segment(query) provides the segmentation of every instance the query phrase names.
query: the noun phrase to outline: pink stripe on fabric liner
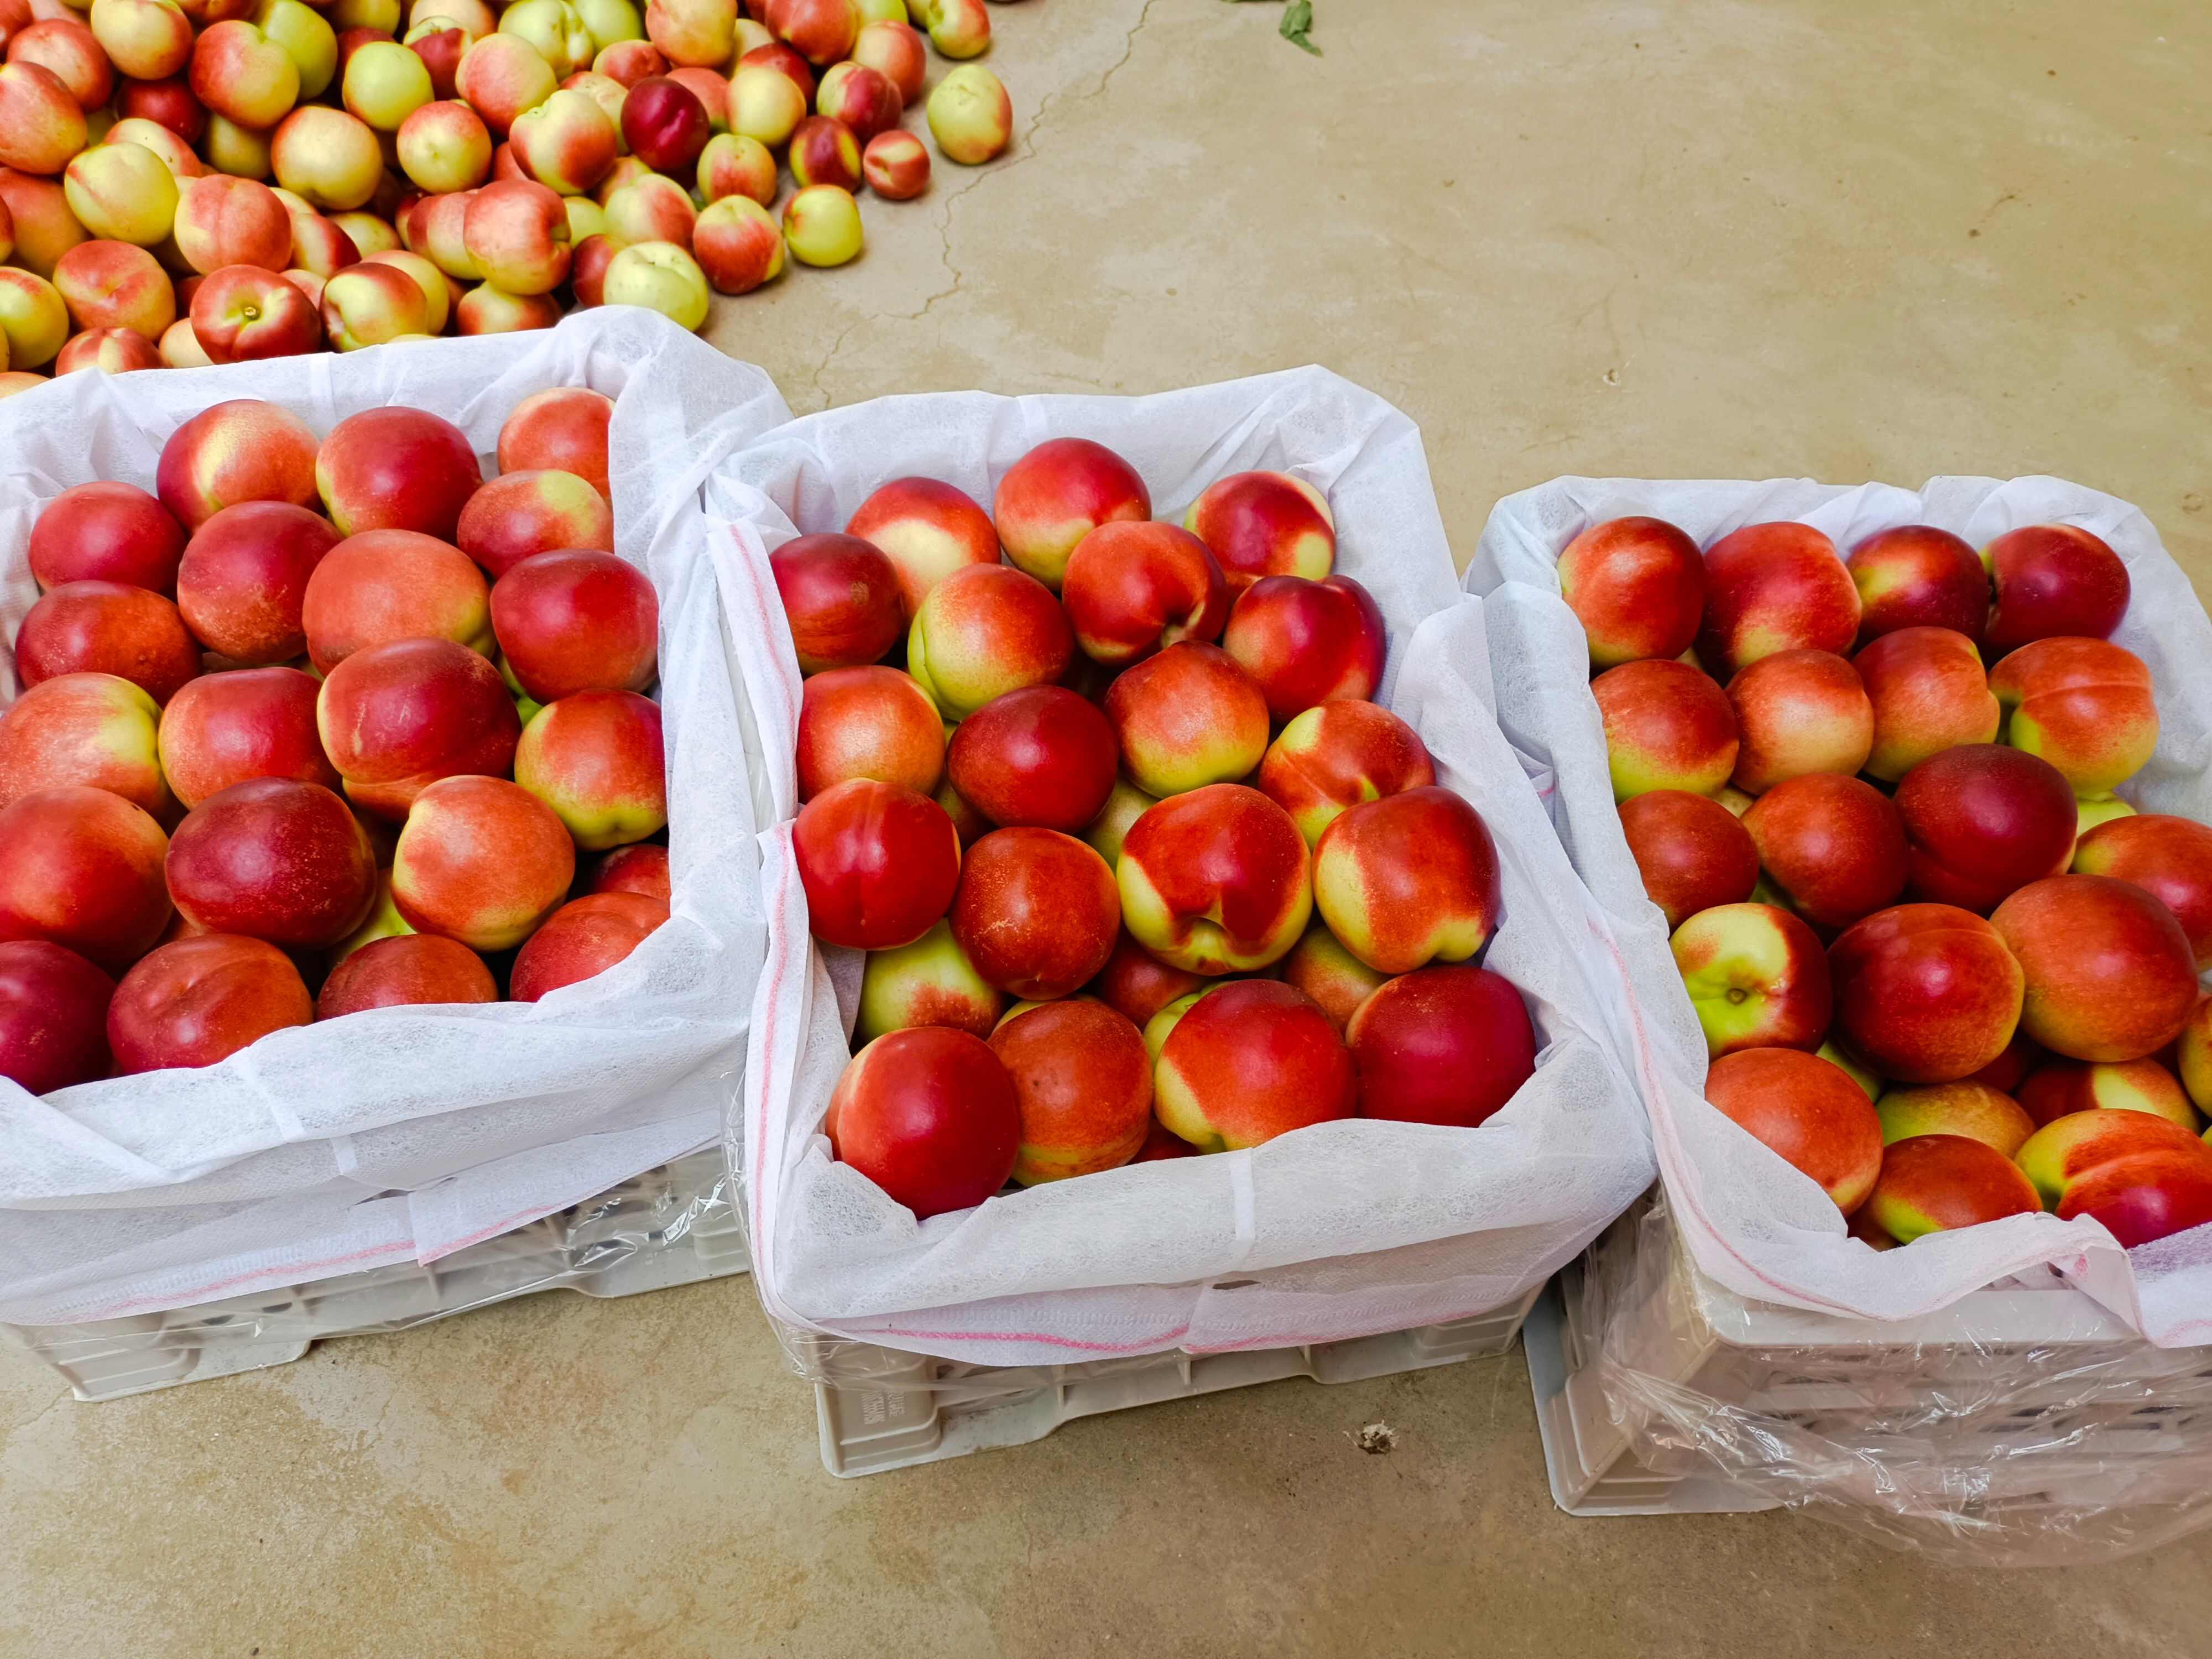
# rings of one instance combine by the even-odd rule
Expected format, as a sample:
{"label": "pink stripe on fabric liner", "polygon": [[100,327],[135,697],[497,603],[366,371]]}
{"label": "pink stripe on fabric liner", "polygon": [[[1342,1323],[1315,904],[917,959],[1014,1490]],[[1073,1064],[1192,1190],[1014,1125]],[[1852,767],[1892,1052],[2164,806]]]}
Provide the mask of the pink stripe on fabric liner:
{"label": "pink stripe on fabric liner", "polygon": [[[757,1137],[752,1162],[753,1214],[756,1218],[754,1245],[757,1273],[766,1274],[772,1248],[770,1238],[774,1228],[757,1225],[758,1219],[764,1216],[763,1177],[768,1111],[767,1083],[765,1077],[757,1085]],[[786,952],[776,951],[771,970],[768,1012],[762,1036],[763,1054],[772,1060],[763,1071],[773,1072],[772,1056],[781,987],[784,978]],[[792,866],[788,860],[780,863],[773,915],[780,917],[784,910]]]}
{"label": "pink stripe on fabric liner", "polygon": [[[742,539],[737,536],[734,524],[725,521],[724,527],[738,554],[738,566],[744,573],[756,605],[757,614],[766,633],[773,637],[773,614],[767,608],[765,593],[750,562]],[[787,724],[795,723],[796,713],[792,703],[789,685],[779,672],[775,678],[782,695]]]}
{"label": "pink stripe on fabric liner", "polygon": [[[301,1277],[304,1272],[399,1254],[412,1255],[413,1247],[411,1243],[378,1246],[283,1268],[267,1268],[228,1277],[198,1286],[185,1295],[192,1300],[206,1298],[210,1294],[259,1280],[276,1280]],[[85,1321],[119,1316],[142,1310],[159,1310],[151,1304],[166,1302],[170,1308],[190,1306],[191,1301],[176,1302],[163,1295],[151,1295],[132,1298],[88,1312],[83,1316]]]}
{"label": "pink stripe on fabric liner", "polygon": [[[753,1214],[757,1218],[763,1214],[763,1200],[768,1104],[766,1096],[767,1082],[763,1078],[754,1097],[758,1104],[758,1133],[752,1163]],[[772,635],[773,622],[763,590],[733,523],[725,521],[723,526],[738,556],[738,565],[744,572],[763,630]],[[763,1053],[773,1055],[781,988],[785,977],[784,952],[778,952],[770,976],[769,1012],[763,1034]],[[765,1272],[772,1251],[771,1228],[756,1226],[753,1243],[758,1268]],[[785,728],[795,728],[797,715],[787,682],[779,672],[774,678],[782,697]],[[775,894],[779,915],[788,890],[790,869],[787,863],[780,872]]]}
{"label": "pink stripe on fabric liner", "polygon": [[1077,1351],[1109,1354],[1130,1354],[1153,1351],[1158,1343],[1170,1342],[1188,1333],[1188,1323],[1130,1345],[1091,1342],[1035,1332],[913,1330],[897,1328],[883,1328],[872,1334],[928,1340],[994,1341],[1028,1341]]}
{"label": "pink stripe on fabric liner", "polygon": [[[1621,977],[1625,1002],[1630,1012],[1638,1060],[1646,1089],[1653,1100],[1664,1100],[1664,1091],[1657,1077],[1639,1001],[1633,992],[1631,972],[1609,930],[1589,920],[1588,925],[1607,951]],[[1711,1221],[1694,1193],[1686,1200],[1714,1237],[1727,1249],[1726,1240]],[[1785,1288],[1778,1281],[1764,1273],[1730,1248],[1729,1252],[1753,1277],[1779,1290]],[[1655,1137],[1658,1128],[1658,1114],[1652,1113]]]}
{"label": "pink stripe on fabric liner", "polygon": [[1500,1303],[1479,1306],[1473,1310],[1422,1321],[1420,1327],[1397,1327],[1348,1337],[1301,1338],[1294,1337],[1285,1340],[1261,1338],[1189,1350],[1195,1355],[1225,1353],[1290,1346],[1326,1346],[1340,1341],[1360,1341],[1376,1337],[1401,1334],[1412,1328],[1450,1323],[1498,1311],[1509,1304]]}
{"label": "pink stripe on fabric liner", "polygon": [[[1599,939],[1621,976],[1625,1002],[1630,1012],[1638,1058],[1646,1086],[1654,1100],[1663,1100],[1663,1089],[1658,1085],[1647,1031],[1643,1020],[1639,1001],[1634,994],[1631,973],[1609,930],[1586,918],[1591,932]],[[1732,1248],[1710,1218],[1697,1194],[1690,1194],[1686,1200],[1708,1231],[1753,1278],[1787,1294],[1795,1294],[1778,1279],[1764,1273]],[[1657,1114],[1652,1114],[1655,1137],[1658,1129]]]}
{"label": "pink stripe on fabric liner", "polygon": [[[1085,1341],[1036,1332],[948,1331],[882,1328],[871,1334],[928,1340],[1031,1341],[1053,1346],[1102,1353],[1131,1353],[1156,1351],[1159,1343],[1172,1341],[1189,1333],[1188,1322],[1171,1330],[1159,1333],[1150,1339],[1130,1344],[1112,1344]],[[1398,1329],[1388,1329],[1359,1336],[1309,1338],[1278,1335],[1207,1346],[1187,1351],[1195,1356],[1283,1347],[1322,1346],[1340,1340],[1362,1340],[1372,1336],[1400,1334]],[[1450,1323],[1497,1311],[1504,1304],[1492,1304],[1421,1322],[1425,1325]]]}
{"label": "pink stripe on fabric liner", "polygon": [[565,1206],[558,1204],[544,1206],[535,1206],[513,1213],[480,1230],[441,1245],[433,1255],[422,1258],[426,1263],[533,1220],[541,1218]]}

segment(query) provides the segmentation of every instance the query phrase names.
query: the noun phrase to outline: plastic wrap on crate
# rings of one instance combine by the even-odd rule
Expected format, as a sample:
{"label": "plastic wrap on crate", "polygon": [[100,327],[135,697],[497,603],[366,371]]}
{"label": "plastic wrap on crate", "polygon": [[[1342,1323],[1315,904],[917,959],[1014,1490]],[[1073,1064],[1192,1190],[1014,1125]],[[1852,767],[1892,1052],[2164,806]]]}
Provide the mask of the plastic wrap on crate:
{"label": "plastic wrap on crate", "polygon": [[38,1325],[145,1312],[399,1261],[425,1261],[556,1209],[711,1139],[735,1077],[764,944],[753,797],[716,581],[702,555],[701,479],[727,451],[788,416],[769,380],[647,312],[617,307],[573,316],[553,331],[284,359],[227,368],[68,377],[0,405],[0,636],[10,637],[35,595],[23,548],[41,505],[68,485],[101,477],[150,485],[162,442],[190,415],[228,398],[262,398],[295,410],[319,434],[354,411],[397,403],[453,419],[488,458],[507,414],[526,395],[556,386],[590,386],[616,398],[609,454],[618,551],[652,575],[661,599],[661,682],[672,824],[672,918],[617,969],[532,1004],[382,1009],[274,1034],[217,1066],[89,1084],[39,1098],[0,1081],[0,1318]]}
{"label": "plastic wrap on crate", "polygon": [[1662,1197],[1621,1218],[1562,1284],[1568,1373],[1547,1401],[1531,1321],[1531,1365],[1557,1496],[1579,1512],[1647,1513],[1785,1505],[1915,1553],[1974,1565],[2076,1565],[2148,1550],[2212,1522],[2212,1347],[2158,1348],[2048,1268],[2034,1267],[1928,1315],[1882,1323],[1747,1301],[1697,1269]]}
{"label": "plastic wrap on crate", "polygon": [[80,1400],[100,1401],[282,1364],[301,1358],[315,1341],[347,1335],[398,1331],[520,1296],[559,1289],[611,1298],[733,1274],[746,1269],[743,1237],[730,1194],[732,1179],[718,1140],[698,1151],[616,1182],[581,1202],[422,1265],[409,1261],[157,1313],[65,1325],[0,1327],[19,1346],[63,1376]]}
{"label": "plastic wrap on crate", "polygon": [[1889,1320],[1925,1315],[1996,1280],[2050,1263],[2162,1346],[2212,1341],[2212,1226],[2125,1252],[2097,1222],[2025,1215],[1922,1239],[1908,1249],[1876,1254],[1845,1235],[1842,1220],[1819,1188],[1703,1100],[1705,1045],[1670,956],[1664,918],[1648,899],[1619,825],[1580,627],[1559,595],[1557,556],[1582,527],[1617,515],[1646,512],[1677,524],[1702,546],[1747,523],[1798,519],[1826,532],[1843,550],[1881,528],[1921,521],[1951,530],[1977,547],[2020,525],[2052,521],[2080,525],[2110,542],[2130,569],[2133,600],[2115,640],[2142,657],[2153,673],[2162,727],[2154,758],[2119,792],[2139,807],[2212,821],[2212,624],[2142,513],[2125,501],[2057,478],[1935,477],[1918,493],[1879,483],[1845,488],[1804,481],[1705,482],[1563,478],[1504,499],[1492,512],[1466,580],[1488,597],[1498,719],[1514,745],[1557,782],[1552,806],[1561,840],[1603,909],[1629,967],[1632,996],[1620,1007],[1622,1045],[1651,1111],[1658,1161],[1675,1218],[1699,1267],[1735,1292],[1770,1302]]}
{"label": "plastic wrap on crate", "polygon": [[[731,533],[718,549],[728,612],[755,625],[738,652],[760,743],[775,761],[774,828],[763,836],[771,944],[732,1133],[760,1292],[801,1370],[823,1380],[825,1343],[842,1340],[989,1365],[1034,1365],[1157,1353],[1300,1346],[1455,1320],[1512,1303],[1577,1250],[1647,1183],[1651,1168],[1641,1110],[1601,1029],[1619,983],[1595,908],[1561,854],[1543,810],[1486,709],[1482,606],[1455,596],[1455,579],[1416,428],[1390,405],[1324,370],[1307,369],[1146,398],[934,396],[890,398],[808,417],[745,447],[709,486],[708,506],[726,509]],[[836,529],[878,484],[912,473],[945,479],[988,502],[1002,472],[1039,441],[1069,434],[1098,440],[1127,457],[1146,480],[1158,515],[1174,518],[1213,478],[1255,466],[1291,471],[1328,493],[1339,527],[1339,568],[1372,590],[1392,629],[1389,700],[1429,741],[1442,778],[1483,811],[1504,862],[1504,920],[1486,960],[1528,994],[1544,1042],[1537,1075],[1499,1115],[1475,1131],[1367,1120],[1318,1126],[1248,1152],[1135,1165],[1022,1191],[924,1224],[830,1155],[819,1123],[848,1051],[859,957],[813,948],[789,843],[799,676],[767,565],[767,551],[797,532]]]}

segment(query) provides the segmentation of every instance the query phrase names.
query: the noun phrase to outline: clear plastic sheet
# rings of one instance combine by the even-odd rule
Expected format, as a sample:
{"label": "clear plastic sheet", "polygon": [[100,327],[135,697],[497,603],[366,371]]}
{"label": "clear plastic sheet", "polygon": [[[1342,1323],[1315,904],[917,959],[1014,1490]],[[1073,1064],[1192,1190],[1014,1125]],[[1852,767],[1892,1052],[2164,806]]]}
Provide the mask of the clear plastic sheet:
{"label": "clear plastic sheet", "polygon": [[[2077,1565],[2146,1551],[2212,1523],[2212,1348],[2157,1348],[2048,1268],[2020,1274],[1922,1318],[1880,1322],[1778,1307],[1739,1297],[1695,1268],[1661,1194],[1618,1221],[1584,1259],[1577,1281],[1565,1285],[1569,1338],[1638,1473],[1688,1483],[1717,1477],[1754,1499],[1794,1508],[1899,1549],[1973,1566]],[[1583,1480],[1621,1479],[1618,1468],[1582,1470]],[[1686,1512],[1720,1505],[1686,1500]]]}

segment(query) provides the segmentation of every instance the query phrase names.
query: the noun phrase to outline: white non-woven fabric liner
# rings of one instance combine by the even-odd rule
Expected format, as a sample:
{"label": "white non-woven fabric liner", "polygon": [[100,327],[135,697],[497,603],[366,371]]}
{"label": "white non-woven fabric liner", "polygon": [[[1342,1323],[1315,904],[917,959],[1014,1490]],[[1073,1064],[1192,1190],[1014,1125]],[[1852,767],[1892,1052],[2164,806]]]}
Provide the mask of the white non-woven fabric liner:
{"label": "white non-woven fabric liner", "polygon": [[[770,945],[732,1133],[763,1304],[783,1327],[989,1364],[1044,1364],[1178,1348],[1203,1351],[1321,1342],[1474,1315],[1512,1299],[1570,1259],[1651,1179],[1648,1130],[1606,1029],[1605,1003],[1623,994],[1596,909],[1559,848],[1543,808],[1486,710],[1482,606],[1460,597],[1416,427],[1383,401],[1323,370],[1310,368],[1142,398],[945,395],[888,398],[805,418],[745,447],[709,484],[708,505],[730,516],[719,566],[738,646],[774,792],[763,857]],[[1543,1042],[1536,1077],[1478,1130],[1360,1120],[1317,1126],[1248,1151],[1132,1166],[1011,1194],[924,1223],[830,1154],[820,1123],[848,1051],[860,957],[814,947],[791,849],[792,742],[801,683],[768,566],[768,550],[798,532],[839,529],[872,489],[899,475],[941,477],[988,504],[1002,474],[1034,444],[1060,434],[1094,438],[1125,455],[1146,478],[1158,517],[1173,519],[1214,478],[1251,467],[1291,471],[1328,495],[1340,533],[1337,568],[1370,587],[1392,628],[1388,700],[1423,734],[1444,781],[1486,817],[1504,864],[1504,925],[1486,959],[1527,995]]]}
{"label": "white non-woven fabric liner", "polygon": [[1486,599],[1499,722],[1529,764],[1556,777],[1553,816],[1573,862],[1604,908],[1632,977],[1620,1038],[1650,1111],[1660,1170],[1696,1264],[1735,1293],[1787,1305],[1886,1320],[1923,1316],[2013,1273],[2051,1265],[2161,1346],[2212,1342],[2212,1226],[2127,1252],[2095,1221],[2016,1216],[1878,1253],[1846,1237],[1843,1220],[1820,1188],[1704,1100],[1706,1047],[1672,960],[1664,916],[1646,896],[1613,803],[1601,723],[1588,687],[1587,646],[1580,625],[1559,596],[1557,556],[1582,528],[1613,517],[1644,513],[1675,523],[1702,547],[1746,524],[1796,519],[1826,532],[1844,552],[1875,531],[1908,523],[1935,524],[1979,547],[2008,530],[2042,521],[2079,525],[2108,541],[2129,568],[2132,601],[2115,641],[2143,659],[2154,677],[2161,732],[2154,760],[2118,793],[2140,809],[2212,820],[2212,624],[2145,515],[2129,502],[2052,477],[1935,477],[1917,492],[1875,483],[1849,488],[1808,482],[1647,481],[1566,477],[1505,498],[1492,512],[1466,582]]}
{"label": "white non-woven fabric liner", "polygon": [[191,415],[228,398],[258,397],[290,408],[320,436],[350,413],[392,404],[422,408],[459,423],[489,464],[505,417],[526,395],[555,386],[588,386],[616,398],[609,461],[618,552],[652,575],[661,601],[660,681],[672,820],[672,917],[621,965],[537,1003],[378,1010],[273,1034],[217,1066],[98,1082],[37,1098],[0,1079],[0,1319],[61,1323],[324,1277],[395,1255],[424,1261],[567,1205],[712,1139],[733,1088],[765,946],[753,791],[700,496],[701,479],[728,451],[789,417],[771,382],[647,311],[611,307],[580,313],[547,331],[288,358],[227,368],[70,376],[0,405],[0,635],[9,640],[37,593],[24,556],[27,532],[44,504],[66,487],[100,477],[151,486],[161,444]]}

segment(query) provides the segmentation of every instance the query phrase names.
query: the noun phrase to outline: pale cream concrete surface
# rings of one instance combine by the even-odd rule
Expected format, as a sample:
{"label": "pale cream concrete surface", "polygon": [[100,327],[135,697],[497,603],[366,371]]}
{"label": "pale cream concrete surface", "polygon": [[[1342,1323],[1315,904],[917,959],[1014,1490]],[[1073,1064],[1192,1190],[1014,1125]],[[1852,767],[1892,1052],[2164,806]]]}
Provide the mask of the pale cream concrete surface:
{"label": "pale cream concrete surface", "polygon": [[[800,410],[903,389],[1148,391],[1316,361],[1389,396],[1418,421],[1462,560],[1495,496],[1561,472],[1918,481],[1939,471],[2057,472],[2136,500],[2212,594],[2212,442],[2205,370],[2212,29],[2196,4],[1791,0],[1625,6],[1553,0],[1316,0],[1318,61],[1275,38],[1278,7],[1194,0],[1030,0],[991,12],[1022,135],[1012,156],[977,173],[947,167],[919,203],[863,203],[873,245],[860,263],[720,305],[714,339],[769,369]],[[76,1405],[35,1364],[0,1358],[0,1655],[356,1656],[776,1656],[1655,1655],[2191,1655],[2206,1651],[2212,1540],[2100,1569],[1996,1575],[1938,1568],[1796,1516],[1577,1522],[1551,1507],[1519,1356],[1335,1389],[1295,1382],[1078,1423],[1036,1446],[847,1484],[820,1469],[810,1391],[786,1371],[744,1280],[605,1304],[545,1297],[402,1335],[331,1344],[292,1367],[99,1407]],[[1364,1455],[1351,1436],[1378,1419],[1399,1431],[1393,1455]]]}

